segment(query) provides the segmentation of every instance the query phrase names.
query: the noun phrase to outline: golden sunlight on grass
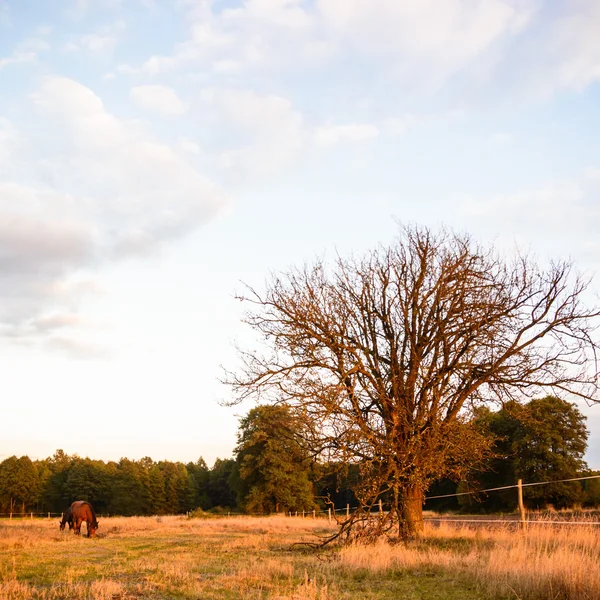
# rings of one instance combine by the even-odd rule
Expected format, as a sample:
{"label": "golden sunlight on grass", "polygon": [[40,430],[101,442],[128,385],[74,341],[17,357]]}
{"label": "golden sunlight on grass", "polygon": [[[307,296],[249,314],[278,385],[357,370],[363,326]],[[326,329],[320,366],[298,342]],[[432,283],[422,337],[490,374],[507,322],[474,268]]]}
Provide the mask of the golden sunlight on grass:
{"label": "golden sunlight on grass", "polygon": [[366,569],[379,572],[385,572],[424,568],[443,568],[473,576],[493,599],[509,594],[522,599],[541,600],[583,600],[600,599],[600,530],[591,526],[552,527],[548,525],[531,526],[527,532],[497,526],[486,528],[469,528],[443,524],[439,527],[428,527],[422,540],[394,546],[381,542],[372,546],[351,546],[340,550],[341,563],[345,569]]}
{"label": "golden sunlight on grass", "polygon": [[428,526],[422,539],[405,544],[390,545],[384,542],[368,546],[353,546],[316,552],[295,543],[310,540],[333,530],[326,520],[278,517],[193,519],[180,517],[149,517],[141,518],[102,518],[97,538],[92,540],[59,531],[57,522],[44,520],[0,521],[0,599],[5,600],[85,600],[181,599],[320,600],[366,600],[404,598],[428,600],[473,600],[518,598],[525,600],[600,600],[600,532],[590,526],[566,527],[535,526],[524,532],[497,526],[486,528],[443,523],[438,527]]}

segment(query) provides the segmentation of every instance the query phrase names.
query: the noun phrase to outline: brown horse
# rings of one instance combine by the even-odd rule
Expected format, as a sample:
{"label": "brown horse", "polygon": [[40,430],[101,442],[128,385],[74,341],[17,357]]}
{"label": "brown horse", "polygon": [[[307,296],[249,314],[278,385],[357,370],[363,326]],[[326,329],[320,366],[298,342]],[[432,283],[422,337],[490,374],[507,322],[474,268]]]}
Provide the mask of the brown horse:
{"label": "brown horse", "polygon": [[75,535],[79,535],[80,533],[81,524],[85,521],[87,525],[87,537],[90,538],[95,536],[96,531],[99,526],[96,517],[93,507],[87,501],[74,501],[71,506],[70,509],[72,513],[73,526]]}

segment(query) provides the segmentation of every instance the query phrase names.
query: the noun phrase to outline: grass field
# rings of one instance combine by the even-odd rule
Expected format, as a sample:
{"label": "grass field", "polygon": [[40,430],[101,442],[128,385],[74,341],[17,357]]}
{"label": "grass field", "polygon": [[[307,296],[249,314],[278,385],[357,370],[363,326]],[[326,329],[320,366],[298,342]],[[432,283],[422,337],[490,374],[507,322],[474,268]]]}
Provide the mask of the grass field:
{"label": "grass field", "polygon": [[271,600],[398,599],[459,600],[521,598],[525,600],[600,600],[600,532],[589,527],[556,528],[538,527],[525,533],[506,529],[467,529],[448,524],[427,528],[425,536],[418,541],[392,546],[384,543],[363,547],[350,547],[316,552],[295,543],[332,531],[326,520],[277,517],[192,519],[178,517],[103,518],[96,539],[79,538],[68,532],[59,532],[57,520],[0,520],[0,599],[82,599],[121,600],[139,598],[170,599],[262,599]]}

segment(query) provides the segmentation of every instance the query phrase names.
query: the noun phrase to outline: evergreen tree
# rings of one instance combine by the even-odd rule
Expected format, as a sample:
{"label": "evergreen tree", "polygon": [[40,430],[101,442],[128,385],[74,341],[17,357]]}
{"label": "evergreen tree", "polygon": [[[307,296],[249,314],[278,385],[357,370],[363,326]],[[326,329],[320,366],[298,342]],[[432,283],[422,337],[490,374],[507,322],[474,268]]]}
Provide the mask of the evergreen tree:
{"label": "evergreen tree", "polygon": [[236,461],[233,459],[223,459],[217,458],[210,472],[208,482],[208,494],[210,507],[234,508],[237,504],[235,491],[232,486],[232,481],[236,467]]}
{"label": "evergreen tree", "polygon": [[189,463],[185,466],[192,479],[194,493],[193,508],[199,507],[205,510],[210,507],[210,499],[208,493],[208,488],[210,472],[203,458],[199,458],[196,463]]}
{"label": "evergreen tree", "polygon": [[166,514],[167,510],[166,500],[165,483],[163,473],[158,464],[154,464],[148,469],[149,491],[149,499],[150,513],[158,515]]}
{"label": "evergreen tree", "polygon": [[143,485],[141,475],[141,468],[133,461],[123,458],[118,463],[114,476],[110,484],[111,488],[111,493],[110,512],[124,516],[139,515],[144,514],[145,503],[145,499],[147,492]]}
{"label": "evergreen tree", "polygon": [[280,405],[266,405],[253,408],[240,422],[240,428],[236,450],[236,460],[239,476],[239,482],[237,489],[239,504],[248,512],[268,513],[295,510],[312,510],[315,506],[313,486],[310,479],[311,471],[311,464],[306,450],[298,443],[299,423],[288,407]]}

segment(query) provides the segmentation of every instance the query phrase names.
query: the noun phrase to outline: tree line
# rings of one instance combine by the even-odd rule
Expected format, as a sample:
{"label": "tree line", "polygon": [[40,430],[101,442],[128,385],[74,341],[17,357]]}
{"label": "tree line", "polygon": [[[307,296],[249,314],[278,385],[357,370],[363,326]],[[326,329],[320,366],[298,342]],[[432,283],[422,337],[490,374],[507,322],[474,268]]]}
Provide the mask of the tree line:
{"label": "tree line", "polygon": [[[312,455],[306,444],[306,422],[285,405],[262,405],[254,408],[240,420],[238,439],[233,458],[216,460],[211,469],[201,457],[195,462],[154,461],[148,457],[137,460],[103,461],[66,454],[60,449],[51,457],[41,460],[13,456],[0,463],[0,513],[60,513],[74,500],[88,500],[100,514],[137,515],[178,514],[196,510],[221,512],[238,511],[263,514],[355,506],[357,502],[356,491],[362,483],[360,463],[323,462]],[[588,433],[584,417],[575,405],[552,395],[523,404],[512,402],[495,412],[486,407],[479,409],[469,426],[478,430],[480,437],[492,440],[485,458],[461,480],[439,479],[430,486],[427,496],[453,494],[511,485],[520,477],[526,482],[553,481],[600,474],[589,470],[583,458],[587,445]],[[600,478],[524,488],[528,508],[588,506],[600,506]],[[516,490],[505,490],[488,494],[477,493],[436,499],[425,502],[426,509],[498,512],[516,508]],[[382,502],[389,507],[389,499],[383,494]]]}
{"label": "tree line", "polygon": [[194,463],[163,461],[156,462],[148,457],[137,460],[123,458],[117,462],[97,460],[67,454],[58,449],[52,457],[33,461],[27,456],[17,457],[13,456],[0,463],[0,512],[23,512],[60,513],[75,500],[85,500],[91,502],[98,513],[126,515],[156,515],[184,513],[198,507],[207,509],[216,506],[234,506],[235,499],[228,481],[235,461],[217,459],[210,470],[202,458]]}

